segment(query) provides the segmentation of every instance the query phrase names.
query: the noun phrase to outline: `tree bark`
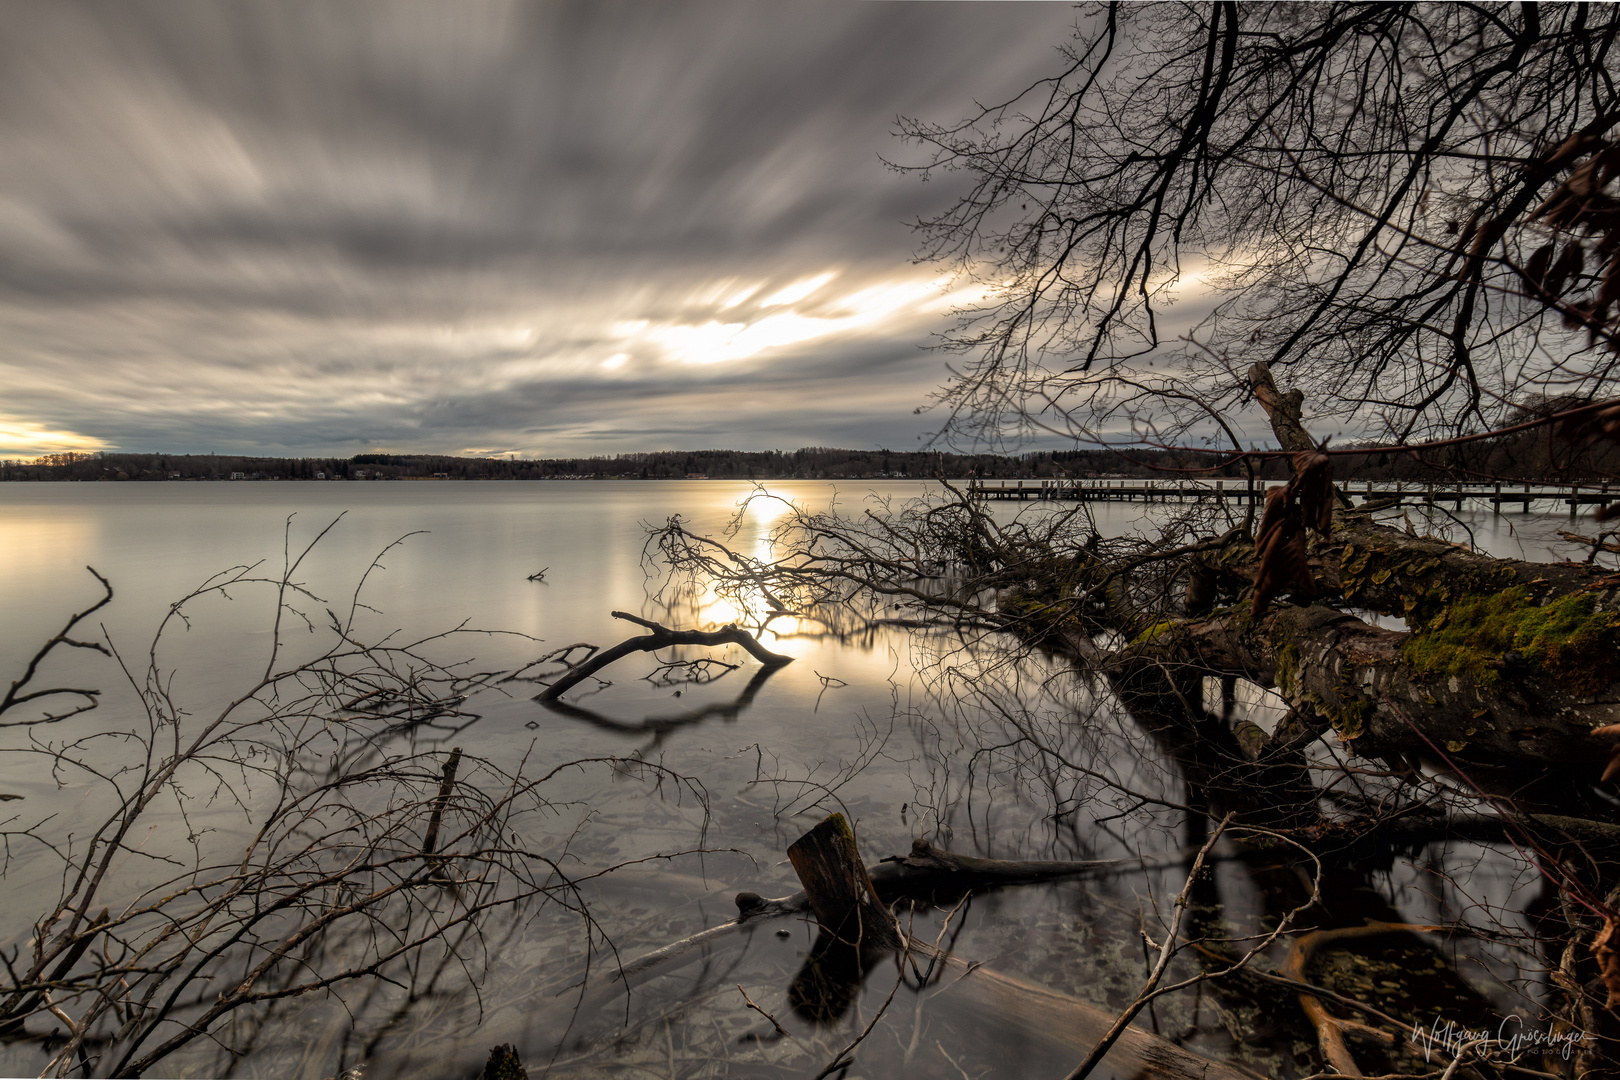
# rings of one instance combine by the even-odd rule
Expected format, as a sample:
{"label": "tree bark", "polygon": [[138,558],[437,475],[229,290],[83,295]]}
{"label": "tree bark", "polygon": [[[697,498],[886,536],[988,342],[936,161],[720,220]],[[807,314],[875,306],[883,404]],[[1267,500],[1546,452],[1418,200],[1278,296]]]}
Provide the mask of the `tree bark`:
{"label": "tree bark", "polygon": [[[1276,606],[1252,620],[1240,595],[1256,574],[1252,546],[1230,543],[1218,556],[1224,599],[1238,601],[1205,617],[1160,623],[1106,663],[1127,693],[1162,694],[1162,673],[1193,668],[1200,673],[1244,679],[1276,690],[1296,709],[1333,727],[1353,750],[1369,757],[1409,754],[1515,766],[1536,760],[1582,766],[1582,772],[1600,773],[1614,740],[1593,739],[1591,731],[1620,721],[1620,574],[1590,565],[1491,558],[1445,541],[1375,524],[1364,514],[1339,512],[1331,536],[1311,546],[1316,595]],[[1475,656],[1472,670],[1446,674],[1423,662],[1421,649],[1466,605],[1499,596],[1515,588],[1525,610],[1576,601],[1596,616],[1597,636],[1566,656],[1532,661],[1509,648]],[[1402,617],[1410,629],[1385,629],[1331,603]],[[1067,644],[1076,655],[1098,657],[1096,646],[1072,630]]]}
{"label": "tree bark", "polygon": [[787,852],[823,931],[842,942],[857,947],[862,956],[879,955],[904,947],[905,941],[894,915],[879,897],[859,857],[853,833],[842,813],[833,813],[792,844]]}
{"label": "tree bark", "polygon": [[1415,754],[1426,757],[1453,756],[1462,761],[1521,766],[1531,759],[1577,766],[1597,778],[1613,742],[1592,737],[1594,729],[1620,720],[1620,704],[1611,685],[1597,695],[1580,696],[1543,671],[1517,672],[1495,689],[1485,689],[1468,676],[1433,676],[1416,670],[1404,651],[1411,633],[1384,629],[1324,604],[1283,605],[1252,621],[1242,609],[1168,626],[1152,638],[1129,646],[1112,662],[1126,692],[1151,692],[1164,671],[1193,667],[1209,674],[1233,675],[1276,690],[1293,708],[1328,723],[1355,752],[1368,756]]}
{"label": "tree bark", "polygon": [[1317,449],[1317,445],[1302,424],[1301,412],[1304,398],[1303,393],[1296,388],[1285,393],[1278,390],[1268,363],[1256,362],[1249,367],[1248,374],[1251,391],[1267,415],[1283,449],[1296,453]]}

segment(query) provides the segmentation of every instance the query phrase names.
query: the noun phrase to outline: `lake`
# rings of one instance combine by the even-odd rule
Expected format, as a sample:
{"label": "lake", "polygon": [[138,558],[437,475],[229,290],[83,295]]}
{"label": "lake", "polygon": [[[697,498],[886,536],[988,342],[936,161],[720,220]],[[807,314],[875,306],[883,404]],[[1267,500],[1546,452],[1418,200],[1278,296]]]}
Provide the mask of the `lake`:
{"label": "lake", "polygon": [[[427,754],[435,769],[448,747],[530,777],[577,759],[630,758],[668,771],[599,764],[559,772],[516,839],[574,877],[633,862],[570,893],[595,924],[556,903],[504,909],[429,966],[340,987],[347,1012],[324,990],[232,1014],[214,1039],[193,1041],[162,1061],[159,1075],[329,1077],[361,1064],[367,1076],[474,1076],[492,1044],[512,1043],[534,1075],[814,1076],[885,1009],[847,1075],[1048,1077],[1071,1065],[932,987],[920,993],[874,974],[837,1017],[812,1018],[788,1003],[812,936],[802,920],[617,995],[596,993],[616,963],[733,917],[737,890],[782,897],[798,888],[785,848],[833,809],[850,818],[867,861],[906,852],[917,836],[959,853],[1003,859],[1173,858],[1200,838],[1175,812],[1138,803],[1044,764],[1027,750],[1032,740],[1105,768],[1121,784],[1175,803],[1183,785],[1104,692],[1037,655],[1003,666],[952,638],[885,630],[841,639],[789,618],[761,641],[795,661],[769,673],[735,647],[683,651],[740,665],[703,686],[649,678],[657,661],[640,653],[568,695],[564,712],[534,702],[538,683],[504,682],[475,692],[461,715],[408,724],[351,722],[340,738],[361,738],[378,758]],[[11,818],[0,945],[13,957],[58,895],[62,859],[18,831],[48,818],[35,835],[79,838],[115,806],[114,787],[144,716],[137,692],[152,636],[177,600],[235,566],[242,582],[189,604],[154,654],[167,699],[188,717],[206,716],[253,684],[277,639],[291,655],[321,639],[326,610],[345,613],[363,575],[353,637],[398,640],[462,628],[424,653],[478,671],[510,671],[572,642],[610,645],[637,632],[615,609],[678,628],[723,625],[737,614],[707,590],[671,588],[644,554],[649,528],[681,514],[690,530],[759,556],[787,501],[858,514],[878,501],[917,498],[933,485],[904,481],[777,482],[738,512],[752,485],[719,481],[511,483],[0,484],[0,591],[8,611],[0,635],[11,676],[67,616],[101,594],[86,565],[109,578],[116,598],[74,636],[110,638],[122,661],[85,651],[58,652],[40,673],[41,684],[101,688],[101,707],[52,728],[11,728],[0,783]],[[1146,971],[1140,914],[1181,886],[1184,862],[997,892],[905,914],[912,932],[1012,976],[1116,1010],[1130,1000]],[[171,860],[214,844],[228,854],[250,839],[274,794],[244,775],[190,788],[147,814],[104,898],[114,908],[173,876]],[[1393,859],[1378,876],[1383,904],[1418,922],[1476,905],[1495,910],[1527,886],[1521,865],[1486,848],[1469,848],[1449,870],[1447,892],[1424,887],[1423,852]],[[1193,1049],[1273,1074],[1297,1074],[1306,1060],[1286,1039],[1254,1046],[1235,1036],[1227,1004],[1203,997],[1164,999],[1139,1021]],[[1484,550],[1547,558],[1564,519],[1470,510],[1458,516]],[[1274,906],[1240,864],[1220,863],[1207,899],[1234,930],[1259,926]],[[296,573],[310,621],[274,628],[274,592],[262,583],[331,525]],[[1505,950],[1457,943],[1485,975],[1481,990],[1506,1007],[1526,990]],[[0,1048],[0,1074],[36,1075],[60,1043],[19,1040]],[[1144,508],[1106,504],[1095,509],[1104,533],[1130,529]],[[50,753],[72,739],[103,777],[52,764]],[[1001,518],[1040,508],[994,506]]]}

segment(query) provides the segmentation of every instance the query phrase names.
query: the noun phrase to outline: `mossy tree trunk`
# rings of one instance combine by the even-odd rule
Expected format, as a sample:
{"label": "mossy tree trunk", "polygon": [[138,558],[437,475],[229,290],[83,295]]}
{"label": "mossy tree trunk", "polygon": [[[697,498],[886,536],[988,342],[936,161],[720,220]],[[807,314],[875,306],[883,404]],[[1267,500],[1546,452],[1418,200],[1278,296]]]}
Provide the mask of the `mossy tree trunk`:
{"label": "mossy tree trunk", "polygon": [[1569,593],[1544,606],[1510,589],[1489,597],[1466,591],[1440,608],[1418,632],[1387,629],[1324,603],[1278,605],[1256,620],[1241,606],[1203,618],[1172,622],[1113,656],[1108,665],[1127,695],[1150,693],[1160,671],[1191,668],[1212,675],[1238,677],[1277,691],[1299,713],[1333,729],[1358,754],[1375,757],[1448,755],[1458,761],[1510,765],[1550,762],[1576,766],[1598,777],[1614,742],[1592,736],[1592,730],[1620,720],[1620,699],[1612,680],[1615,621],[1592,594]]}
{"label": "mossy tree trunk", "polygon": [[[1591,565],[1497,559],[1445,541],[1375,524],[1369,514],[1346,509],[1342,499],[1330,533],[1310,546],[1315,595],[1294,597],[1252,618],[1246,594],[1257,574],[1254,545],[1242,536],[1193,557],[1192,573],[1234,606],[1179,620],[1160,621],[1106,664],[1126,695],[1163,693],[1160,672],[1189,669],[1275,688],[1307,726],[1331,727],[1355,754],[1392,760],[1445,758],[1457,763],[1515,767],[1548,763],[1574,769],[1580,779],[1597,779],[1615,740],[1593,737],[1592,731],[1620,721],[1620,573]],[[1280,394],[1260,364],[1250,375],[1281,445],[1292,450],[1308,446],[1297,392]],[[1370,613],[1400,617],[1405,629],[1388,629],[1361,616]],[[1075,629],[1067,642],[1078,654],[1095,656],[1095,649]]]}

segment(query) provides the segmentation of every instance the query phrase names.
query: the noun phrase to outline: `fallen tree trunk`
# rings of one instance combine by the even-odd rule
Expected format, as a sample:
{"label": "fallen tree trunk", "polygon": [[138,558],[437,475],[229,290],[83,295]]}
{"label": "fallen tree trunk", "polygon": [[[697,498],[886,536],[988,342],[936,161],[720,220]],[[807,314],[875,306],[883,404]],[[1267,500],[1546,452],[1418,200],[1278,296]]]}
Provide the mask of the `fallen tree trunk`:
{"label": "fallen tree trunk", "polygon": [[[1539,606],[1569,595],[1588,595],[1594,611],[1620,612],[1620,573],[1600,566],[1571,562],[1544,563],[1490,556],[1433,536],[1421,536],[1375,522],[1366,511],[1339,511],[1335,516],[1331,535],[1311,544],[1309,564],[1317,589],[1316,599],[1340,602],[1408,620],[1409,628],[1418,629],[1469,596],[1491,596],[1513,588],[1522,590],[1527,600]],[[1253,544],[1240,537],[1222,549],[1215,567],[1228,591],[1235,592],[1251,585],[1257,570]]]}
{"label": "fallen tree trunk", "polygon": [[[1231,609],[1156,623],[1103,663],[1125,694],[1164,695],[1165,672],[1197,672],[1240,678],[1277,690],[1299,713],[1332,726],[1353,751],[1368,757],[1454,757],[1460,761],[1518,766],[1533,761],[1582,766],[1596,777],[1613,742],[1590,734],[1620,718],[1620,574],[1589,565],[1536,563],[1483,556],[1458,545],[1376,524],[1367,513],[1336,511],[1330,534],[1309,545],[1309,568],[1315,592],[1252,617],[1241,595],[1260,572],[1253,543],[1239,537],[1212,556],[1201,553],[1193,573],[1213,574],[1234,603]],[[1283,447],[1297,451],[1315,446],[1301,422],[1299,391],[1279,392],[1265,364],[1250,369],[1250,384]],[[1405,632],[1377,627],[1334,603],[1403,617]],[[1071,652],[1095,659],[1098,650],[1077,625],[1068,631]],[[1122,621],[1142,627],[1145,619],[1121,610]]]}
{"label": "fallen tree trunk", "polygon": [[[1494,559],[1439,540],[1376,525],[1364,515],[1340,512],[1331,536],[1311,549],[1319,596],[1273,607],[1255,619],[1242,601],[1205,617],[1159,622],[1105,663],[1128,692],[1151,693],[1165,671],[1192,668],[1214,675],[1235,676],[1278,691],[1294,708],[1331,726],[1358,754],[1452,756],[1468,762],[1519,765],[1531,760],[1588,766],[1599,772],[1613,740],[1593,738],[1592,731],[1620,720],[1620,575],[1591,566]],[[1256,569],[1251,544],[1230,544],[1217,558],[1230,592],[1252,580]],[[1385,629],[1332,605],[1330,601],[1402,616],[1411,630]],[[1084,631],[1074,630],[1068,645],[1078,655],[1098,655]]]}
{"label": "fallen tree trunk", "polygon": [[1327,722],[1354,751],[1367,757],[1412,754],[1424,757],[1454,756],[1459,761],[1519,765],[1534,760],[1580,766],[1597,778],[1613,741],[1593,737],[1594,729],[1620,721],[1620,699],[1609,684],[1596,693],[1580,693],[1591,686],[1508,655],[1468,655],[1459,648],[1435,661],[1420,635],[1384,629],[1327,605],[1306,606],[1280,605],[1254,621],[1243,610],[1232,610],[1204,619],[1164,624],[1114,657],[1110,664],[1126,693],[1153,693],[1165,670],[1194,668],[1212,674],[1236,676],[1276,690],[1292,707]]}

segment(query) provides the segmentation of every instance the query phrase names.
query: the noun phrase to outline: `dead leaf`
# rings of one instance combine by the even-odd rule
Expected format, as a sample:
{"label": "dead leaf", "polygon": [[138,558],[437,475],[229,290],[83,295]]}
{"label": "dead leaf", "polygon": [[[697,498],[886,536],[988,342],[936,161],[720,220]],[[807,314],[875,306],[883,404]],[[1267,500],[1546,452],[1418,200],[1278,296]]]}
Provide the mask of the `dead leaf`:
{"label": "dead leaf", "polygon": [[1620,951],[1615,948],[1616,917],[1611,914],[1605,916],[1605,923],[1593,941],[1592,950],[1597,960],[1608,995],[1605,1005],[1610,1011],[1620,1011]]}
{"label": "dead leaf", "polygon": [[1620,744],[1611,751],[1609,760],[1601,777],[1601,782],[1608,782],[1620,774]]}
{"label": "dead leaf", "polygon": [[1333,469],[1331,458],[1320,452],[1303,452],[1294,455],[1295,476],[1288,486],[1294,489],[1295,496],[1299,501],[1305,525],[1324,536],[1330,532],[1334,502],[1332,483]]}
{"label": "dead leaf", "polygon": [[1306,451],[1293,455],[1295,477],[1282,487],[1267,489],[1266,503],[1256,544],[1257,568],[1251,614],[1257,618],[1277,596],[1290,591],[1315,594],[1315,582],[1309,568],[1305,529],[1310,528],[1325,536],[1330,532],[1334,504],[1332,459],[1319,451]]}
{"label": "dead leaf", "polygon": [[1251,615],[1257,618],[1277,596],[1289,591],[1314,591],[1314,583],[1309,569],[1303,516],[1299,503],[1294,500],[1291,484],[1267,491],[1267,503],[1256,545],[1258,561]]}

